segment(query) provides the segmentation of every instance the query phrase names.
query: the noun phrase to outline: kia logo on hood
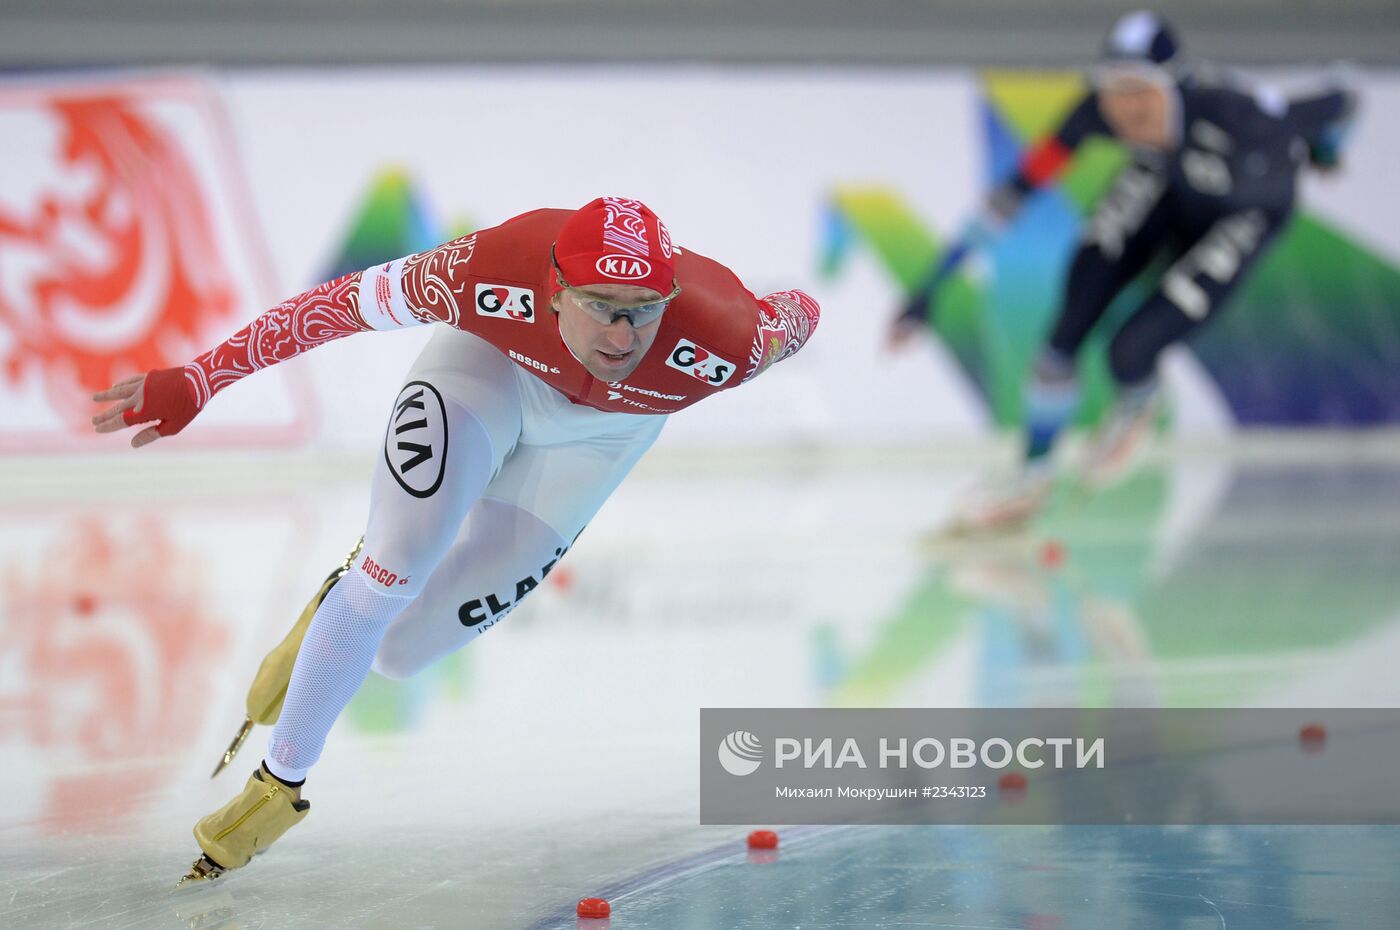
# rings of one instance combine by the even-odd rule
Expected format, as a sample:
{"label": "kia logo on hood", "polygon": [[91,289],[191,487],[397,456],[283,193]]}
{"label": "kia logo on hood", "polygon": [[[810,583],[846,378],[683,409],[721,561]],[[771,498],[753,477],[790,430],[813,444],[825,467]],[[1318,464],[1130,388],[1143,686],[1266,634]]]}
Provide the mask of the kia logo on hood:
{"label": "kia logo on hood", "polygon": [[599,273],[612,278],[627,280],[637,280],[644,279],[651,275],[652,269],[651,263],[644,259],[617,254],[610,254],[597,259],[595,266]]}

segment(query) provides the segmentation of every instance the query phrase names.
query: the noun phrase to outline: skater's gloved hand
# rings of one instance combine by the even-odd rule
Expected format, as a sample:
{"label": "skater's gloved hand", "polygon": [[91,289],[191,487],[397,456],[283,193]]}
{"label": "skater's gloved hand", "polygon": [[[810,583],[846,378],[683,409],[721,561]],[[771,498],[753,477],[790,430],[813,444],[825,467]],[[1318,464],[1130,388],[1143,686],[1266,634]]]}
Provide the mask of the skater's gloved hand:
{"label": "skater's gloved hand", "polygon": [[892,352],[902,351],[917,335],[925,330],[927,326],[926,318],[905,312],[895,317],[890,326],[887,336],[887,349]]}
{"label": "skater's gloved hand", "polygon": [[187,383],[182,367],[158,370],[124,379],[106,390],[93,395],[93,402],[115,402],[91,419],[96,433],[110,433],[129,426],[152,422],[156,423],[136,434],[131,441],[132,448],[139,448],[161,437],[174,435],[184,428],[199,412],[191,386]]}

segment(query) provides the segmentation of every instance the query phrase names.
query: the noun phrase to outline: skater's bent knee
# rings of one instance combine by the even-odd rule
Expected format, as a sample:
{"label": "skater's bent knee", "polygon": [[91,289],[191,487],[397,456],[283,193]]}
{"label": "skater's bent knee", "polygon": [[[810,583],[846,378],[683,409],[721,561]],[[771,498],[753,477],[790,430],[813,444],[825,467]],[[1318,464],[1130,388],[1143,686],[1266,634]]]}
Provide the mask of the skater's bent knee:
{"label": "skater's bent knee", "polygon": [[398,547],[391,543],[387,545],[378,545],[372,551],[368,544],[352,569],[358,572],[365,578],[368,588],[376,593],[395,597],[414,598],[420,593],[432,570],[418,570],[414,568],[428,560],[417,557],[417,553],[404,550],[410,547]]}
{"label": "skater's bent knee", "polygon": [[389,568],[390,565],[401,565],[406,564],[390,556],[362,552],[350,569],[348,575],[357,576],[362,583],[346,590],[347,594],[361,601],[378,603],[384,598],[410,600],[418,594],[422,586],[421,582],[416,582],[411,573],[402,574]]}
{"label": "skater's bent knee", "polygon": [[393,649],[382,646],[372,665],[372,670],[383,677],[393,680],[400,681],[410,678],[421,672],[427,663],[416,661],[409,657],[399,653]]}
{"label": "skater's bent knee", "polygon": [[1156,370],[1156,362],[1161,350],[1159,345],[1149,344],[1144,340],[1126,337],[1121,334],[1111,342],[1108,353],[1108,363],[1111,375],[1118,384],[1125,385],[1138,384],[1151,378]]}

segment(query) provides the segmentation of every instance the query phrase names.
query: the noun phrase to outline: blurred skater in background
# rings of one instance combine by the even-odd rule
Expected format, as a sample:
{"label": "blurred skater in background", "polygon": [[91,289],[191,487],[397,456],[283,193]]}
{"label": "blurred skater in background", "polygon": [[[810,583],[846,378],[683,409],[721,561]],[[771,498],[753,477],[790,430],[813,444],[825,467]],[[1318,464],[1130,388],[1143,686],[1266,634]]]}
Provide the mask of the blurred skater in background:
{"label": "blurred skater in background", "polygon": [[1107,356],[1117,400],[1091,441],[1081,471],[1087,487],[1103,486],[1122,474],[1148,434],[1158,406],[1157,360],[1166,347],[1188,337],[1214,318],[1287,223],[1293,211],[1298,174],[1306,167],[1334,168],[1357,101],[1338,81],[1321,92],[1291,99],[1187,68],[1173,30],[1154,14],[1140,10],[1120,17],[1107,35],[1102,57],[1090,74],[1091,87],[1054,134],[1029,148],[1013,175],[990,192],[982,209],[902,308],[891,329],[891,344],[898,347],[925,328],[940,289],[970,253],[988,245],[1015,217],[1026,198],[1064,171],[1081,142],[1092,135],[1110,136],[1128,147],[1132,157],[1088,220],[1069,272],[1062,306],[1030,377],[1023,461],[1015,475],[975,490],[956,517],[954,530],[991,530],[1021,526],[1046,504],[1053,482],[1052,447],[1077,407],[1076,354],[1115,297],[1157,257],[1171,262],[1156,288],[1111,337]]}

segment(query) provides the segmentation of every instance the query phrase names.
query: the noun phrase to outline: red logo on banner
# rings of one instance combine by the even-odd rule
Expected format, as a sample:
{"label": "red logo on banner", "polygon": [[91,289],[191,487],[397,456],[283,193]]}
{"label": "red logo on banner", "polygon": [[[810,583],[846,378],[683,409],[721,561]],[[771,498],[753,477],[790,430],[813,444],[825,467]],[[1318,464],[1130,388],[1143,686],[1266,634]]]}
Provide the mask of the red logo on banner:
{"label": "red logo on banner", "polygon": [[[0,81],[0,383],[0,451],[120,449],[121,439],[104,443],[90,433],[91,394],[130,374],[183,364],[271,305],[268,265],[251,219],[250,201],[233,155],[236,149],[214,90],[201,80],[174,76],[147,80]],[[305,441],[309,400],[303,380],[275,371],[244,402],[226,405],[185,442],[199,444]]]}
{"label": "red logo on banner", "polygon": [[57,135],[29,204],[0,203],[0,272],[8,279],[0,289],[0,321],[9,336],[2,344],[4,377],[15,384],[32,371],[41,374],[49,402],[81,423],[90,412],[85,396],[127,374],[184,362],[171,348],[189,346],[207,319],[231,316],[234,298],[202,189],[182,148],[143,112],[138,100],[117,96],[54,99],[44,108]]}

